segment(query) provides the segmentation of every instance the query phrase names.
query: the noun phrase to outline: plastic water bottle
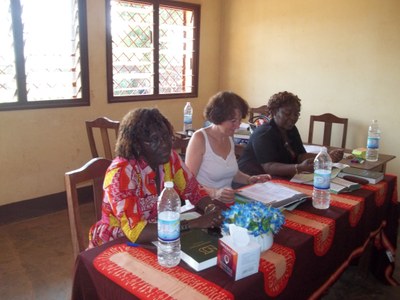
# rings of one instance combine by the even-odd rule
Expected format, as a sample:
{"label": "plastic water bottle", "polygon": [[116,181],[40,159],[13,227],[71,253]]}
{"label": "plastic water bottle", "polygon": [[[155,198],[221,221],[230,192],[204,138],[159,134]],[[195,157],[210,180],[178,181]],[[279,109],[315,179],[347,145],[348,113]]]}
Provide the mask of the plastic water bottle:
{"label": "plastic water bottle", "polygon": [[185,131],[185,132],[190,129],[193,129],[192,124],[193,109],[190,103],[191,102],[187,102],[184,108],[184,126],[183,131]]}
{"label": "plastic water bottle", "polygon": [[180,198],[173,187],[175,185],[170,181],[166,181],[164,184],[164,188],[159,197],[158,202],[158,222],[157,226],[158,230],[158,246],[157,248],[158,262],[161,266],[168,267],[173,267],[179,264],[181,252],[180,237],[180,212],[181,202]]}
{"label": "plastic water bottle", "polygon": [[329,208],[330,204],[330,183],[331,177],[332,161],[330,156],[327,152],[327,148],[323,146],[321,150],[314,160],[314,186],[312,198],[312,203],[315,208],[320,209],[325,209]]}
{"label": "plastic water bottle", "polygon": [[373,120],[370,126],[369,125],[368,136],[367,145],[366,160],[369,161],[376,161],[378,160],[379,150],[380,137],[381,133],[377,120]]}

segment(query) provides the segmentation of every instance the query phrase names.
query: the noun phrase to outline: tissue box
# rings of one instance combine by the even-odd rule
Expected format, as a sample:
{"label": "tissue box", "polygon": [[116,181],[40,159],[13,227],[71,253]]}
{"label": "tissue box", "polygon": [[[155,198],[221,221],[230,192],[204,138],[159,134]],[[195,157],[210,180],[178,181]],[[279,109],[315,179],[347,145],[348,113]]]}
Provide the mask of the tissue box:
{"label": "tissue box", "polygon": [[366,155],[366,148],[357,148],[353,150],[352,153],[354,156],[360,158],[365,159]]}
{"label": "tissue box", "polygon": [[251,275],[257,273],[259,268],[260,258],[260,244],[253,242],[249,242],[246,246],[240,247],[235,245],[231,236],[225,236],[219,240],[217,262],[218,266],[224,270],[227,274],[234,278],[235,281]]}

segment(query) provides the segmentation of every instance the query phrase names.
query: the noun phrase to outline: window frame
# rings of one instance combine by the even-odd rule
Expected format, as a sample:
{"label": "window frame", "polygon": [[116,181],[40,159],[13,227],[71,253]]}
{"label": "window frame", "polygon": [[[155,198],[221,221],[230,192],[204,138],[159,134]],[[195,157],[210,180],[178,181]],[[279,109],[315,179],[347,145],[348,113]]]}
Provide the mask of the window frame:
{"label": "window frame", "polygon": [[[146,95],[114,96],[113,71],[113,58],[112,47],[111,24],[111,0],[106,0],[106,58],[107,80],[107,95],[108,103],[133,102],[142,101],[161,100],[183,98],[198,98],[199,80],[199,69],[200,47],[200,31],[201,5],[198,4],[166,0],[125,0],[129,2],[142,2],[148,4],[152,4],[154,7],[153,23],[154,23],[154,63],[153,67],[154,77],[154,94]],[[192,92],[188,93],[181,93],[159,94],[159,10],[160,5],[173,8],[190,9],[194,11],[194,28],[195,26],[193,47],[194,51],[193,60],[193,80],[193,85]]]}
{"label": "window frame", "polygon": [[[28,101],[27,98],[26,85],[25,60],[21,61],[18,57],[24,52],[23,38],[23,32],[21,26],[21,8],[19,0],[18,2],[16,11],[14,8],[12,15],[13,22],[17,20],[16,25],[13,25],[13,32],[17,31],[17,34],[14,33],[14,50],[17,51],[15,65],[18,73],[23,72],[24,76],[16,76],[18,98],[17,102],[12,102],[0,103],[0,111],[2,111],[36,109],[55,108],[67,107],[86,106],[90,106],[90,92],[89,73],[88,50],[87,25],[87,13],[86,0],[76,0],[78,5],[79,30],[80,58],[80,73],[82,89],[81,94],[81,98],[43,100],[37,101]],[[13,0],[9,3],[15,2]]]}

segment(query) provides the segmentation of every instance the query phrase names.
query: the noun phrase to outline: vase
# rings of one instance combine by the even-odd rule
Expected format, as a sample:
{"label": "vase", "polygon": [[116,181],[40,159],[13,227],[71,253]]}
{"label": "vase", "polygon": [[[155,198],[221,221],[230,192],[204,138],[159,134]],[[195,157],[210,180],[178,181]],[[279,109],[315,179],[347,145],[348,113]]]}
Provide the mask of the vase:
{"label": "vase", "polygon": [[249,234],[250,238],[250,240],[255,242],[259,244],[260,246],[260,251],[263,252],[267,250],[272,247],[273,241],[273,235],[270,231],[269,233],[265,233],[258,236],[254,236],[251,234]]}

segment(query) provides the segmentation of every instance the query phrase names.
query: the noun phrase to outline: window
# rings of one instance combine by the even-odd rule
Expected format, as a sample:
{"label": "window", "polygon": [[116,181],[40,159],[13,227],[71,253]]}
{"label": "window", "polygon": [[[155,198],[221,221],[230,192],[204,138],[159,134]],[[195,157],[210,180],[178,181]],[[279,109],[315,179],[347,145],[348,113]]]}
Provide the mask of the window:
{"label": "window", "polygon": [[86,20],[86,13],[85,0],[0,0],[0,62],[0,110],[26,109],[68,106],[89,105],[89,89]]}
{"label": "window", "polygon": [[200,27],[200,5],[191,4],[174,1],[152,0],[108,0],[107,17],[107,70],[108,96],[109,102],[138,101],[160,99],[197,97],[198,89],[199,33]]}

